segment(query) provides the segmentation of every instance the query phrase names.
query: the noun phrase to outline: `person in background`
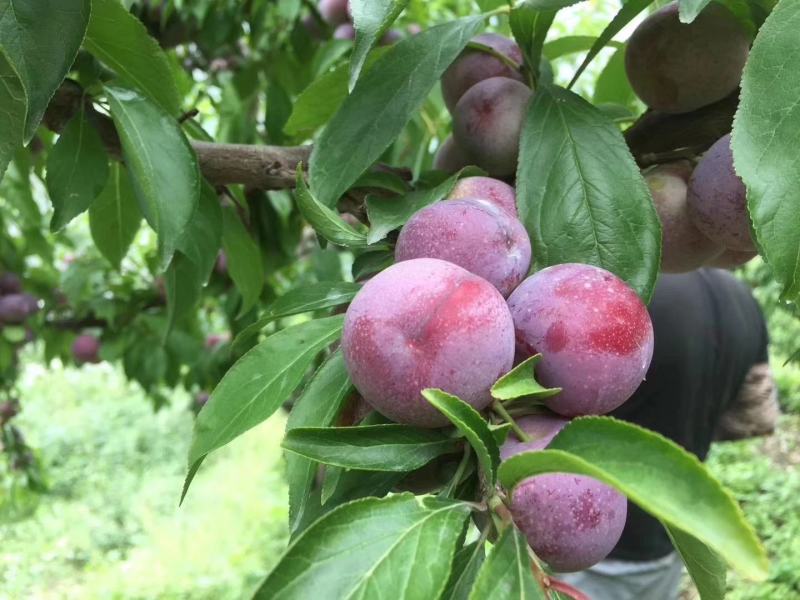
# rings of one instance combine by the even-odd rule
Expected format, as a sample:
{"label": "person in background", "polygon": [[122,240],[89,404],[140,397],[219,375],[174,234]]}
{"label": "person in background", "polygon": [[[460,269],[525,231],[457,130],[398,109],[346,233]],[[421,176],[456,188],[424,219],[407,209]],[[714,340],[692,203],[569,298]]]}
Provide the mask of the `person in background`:
{"label": "person in background", "polygon": [[[654,326],[655,342],[654,354],[646,379],[634,395],[611,415],[661,433],[704,461],[712,441],[740,439],[772,433],[779,415],[776,388],[768,362],[768,337],[764,316],[749,288],[725,270],[702,269],[688,273],[661,276],[648,309]],[[607,559],[584,572],[557,576],[582,591],[593,600],[677,600],[684,567],[662,524],[633,504],[629,502],[627,522],[620,541]]]}

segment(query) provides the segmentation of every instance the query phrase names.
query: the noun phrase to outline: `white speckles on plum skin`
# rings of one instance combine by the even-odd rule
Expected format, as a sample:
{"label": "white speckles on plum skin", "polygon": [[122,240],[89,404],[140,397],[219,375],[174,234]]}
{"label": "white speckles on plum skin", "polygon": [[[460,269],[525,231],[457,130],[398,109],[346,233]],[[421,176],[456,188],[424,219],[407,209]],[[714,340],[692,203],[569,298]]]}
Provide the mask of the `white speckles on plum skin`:
{"label": "white speckles on plum skin", "polygon": [[[627,502],[624,496],[609,486],[589,477],[563,473],[555,473],[535,476],[522,481],[512,493],[511,510],[514,521],[526,536],[532,549],[555,570],[563,572],[582,570],[595,564],[607,556],[620,538],[627,517]],[[506,460],[517,453],[543,450],[568,423],[566,419],[545,415],[531,415],[517,420],[517,425],[533,439],[529,443],[519,441],[512,431],[500,450],[502,459]]]}
{"label": "white speckles on plum skin", "polygon": [[[644,378],[652,356],[653,344],[652,326],[646,308],[633,290],[611,273],[593,266],[578,264],[566,264],[547,268],[526,279],[509,298],[508,302],[514,319],[518,358],[526,358],[540,351],[544,357],[537,367],[537,374],[543,385],[562,388],[562,392],[544,401],[550,409],[564,416],[607,413],[620,405],[631,396]],[[588,282],[592,284],[590,289],[583,285]]]}
{"label": "white speckles on plum skin", "polygon": [[425,257],[442,259],[462,267],[492,283],[505,297],[520,283],[527,272],[531,259],[531,245],[526,231],[519,221],[491,202],[474,197],[437,203],[422,209],[413,215],[402,229],[398,238],[395,253],[396,261]]}
{"label": "white speckles on plum skin", "polygon": [[461,398],[481,411],[490,401],[489,388],[499,376],[511,369],[514,354],[513,321],[502,296],[486,281],[451,263],[425,258],[397,263],[370,280],[353,300],[346,314],[342,343],[345,360],[354,384],[365,400],[377,410],[395,421],[425,427],[445,426],[448,421],[419,394],[426,387],[440,388]]}

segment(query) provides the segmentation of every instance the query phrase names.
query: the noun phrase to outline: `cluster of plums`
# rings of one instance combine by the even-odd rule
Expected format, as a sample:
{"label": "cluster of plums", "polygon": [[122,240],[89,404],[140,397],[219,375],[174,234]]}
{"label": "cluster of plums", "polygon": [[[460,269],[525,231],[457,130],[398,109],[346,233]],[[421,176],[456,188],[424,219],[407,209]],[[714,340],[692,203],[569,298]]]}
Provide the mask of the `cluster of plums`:
{"label": "cluster of plums", "polygon": [[[503,448],[504,459],[518,451],[542,449],[571,416],[608,413],[630,397],[644,377],[653,351],[653,332],[648,312],[636,293],[614,274],[586,264],[565,264],[546,268],[525,279],[531,260],[530,244],[524,228],[516,218],[515,189],[500,181],[484,177],[462,179],[449,198],[416,212],[399,233],[395,253],[396,263],[367,282],[347,309],[341,347],[355,387],[369,406],[397,422],[423,427],[447,426],[447,420],[420,395],[424,388],[440,388],[463,399],[480,412],[491,403],[490,386],[518,362],[540,352],[544,356],[537,367],[537,377],[544,385],[561,388],[561,392],[545,401],[553,416],[526,417],[518,423],[535,438],[526,446],[511,440]],[[552,473],[528,479],[515,490],[511,504],[514,519],[527,536],[531,547],[557,571],[584,569],[605,557],[619,539],[626,516],[626,499],[614,490],[588,477]]]}

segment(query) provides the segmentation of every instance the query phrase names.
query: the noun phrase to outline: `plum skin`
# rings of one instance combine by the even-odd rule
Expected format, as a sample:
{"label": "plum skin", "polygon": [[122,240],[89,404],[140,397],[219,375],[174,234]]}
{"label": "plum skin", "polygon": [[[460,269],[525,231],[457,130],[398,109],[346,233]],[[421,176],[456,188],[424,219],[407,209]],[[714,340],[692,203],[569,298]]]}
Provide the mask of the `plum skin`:
{"label": "plum skin", "polygon": [[[524,480],[514,489],[511,498],[511,513],[515,523],[525,535],[531,548],[556,571],[567,572],[583,570],[604,559],[616,545],[623,531],[627,515],[627,502],[624,496],[612,488],[590,477],[563,473],[550,473],[531,477]],[[502,461],[525,451],[536,451],[546,448],[559,431],[568,424],[568,420],[548,415],[532,415],[517,419],[517,425],[534,439],[529,442],[521,442],[512,433],[500,449]]]}
{"label": "plum skin", "polygon": [[687,198],[690,217],[697,228],[707,237],[728,249],[740,252],[755,252],[756,248],[752,238],[749,213],[747,207],[746,188],[734,169],[732,152],[730,146],[730,133],[713,144],[699,162],[690,179]]}
{"label": "plum skin", "polygon": [[731,250],[725,250],[719,255],[706,262],[706,266],[716,268],[730,270],[740,267],[748,262],[758,256],[758,252],[742,252]]}
{"label": "plum skin", "polygon": [[531,260],[531,245],[526,231],[519,221],[488,201],[471,198],[450,200],[433,204],[415,213],[402,228],[398,237],[394,256],[398,262],[418,258],[437,258],[453,263],[485,279],[495,286],[505,298],[517,287],[527,273]]}
{"label": "plum skin", "polygon": [[[467,49],[446,69],[441,78],[442,94],[448,110],[452,113],[460,99],[466,91],[479,82],[492,77],[502,77],[516,80],[522,82],[523,78],[519,70],[513,68],[494,56],[480,50]],[[518,45],[513,41],[501,35],[490,33],[485,33],[474,37],[471,41],[482,44],[509,58],[518,64],[522,64],[522,53]]]}
{"label": "plum skin", "polygon": [[347,368],[355,387],[370,406],[396,422],[423,427],[440,427],[448,424],[448,420],[424,399],[420,392],[426,388],[440,388],[459,397],[480,411],[491,402],[490,386],[513,365],[514,345],[513,320],[503,298],[491,284],[456,265],[437,259],[422,258],[404,261],[391,266],[367,282],[351,303],[346,313],[341,346]]}
{"label": "plum skin", "polygon": [[519,140],[527,106],[532,94],[531,89],[516,80],[500,77],[494,77],[482,81],[471,87],[461,98],[455,108],[453,115],[454,138],[460,147],[473,159],[475,164],[494,176],[507,176],[515,173],[517,164]]}
{"label": "plum skin", "polygon": [[567,417],[607,413],[624,403],[633,393],[645,377],[653,352],[653,327],[645,305],[627,284],[606,270],[586,264],[568,263],[547,268],[526,279],[509,297],[508,302],[515,324],[517,356],[521,360],[540,352],[543,356],[537,367],[538,380],[545,386],[563,388],[560,393],[545,400],[545,404],[556,413]]}
{"label": "plum skin", "polygon": [[334,39],[345,40],[353,40],[355,37],[355,30],[352,24],[348,23],[342,23],[336,27],[334,31],[332,36]]}
{"label": "plum skin", "polygon": [[447,198],[453,200],[468,198],[476,198],[488,201],[501,208],[514,217],[518,217],[515,189],[505,182],[490,177],[475,176],[463,178],[458,181]]}
{"label": "plum skin", "polygon": [[699,268],[707,261],[722,252],[723,247],[712,241],[697,229],[690,218],[687,201],[688,181],[692,169],[686,161],[659,165],[645,173],[644,177],[649,187],[662,227],[662,247],[661,268],[663,272],[674,273],[687,272]]}
{"label": "plum skin", "polygon": [[750,37],[727,8],[716,3],[709,4],[690,25],[679,21],[678,4],[674,2],[653,13],[640,24],[629,39],[625,57],[626,72],[634,91],[650,108],[669,113],[685,113],[713,103],[732,93],[739,84],[750,46]]}
{"label": "plum skin", "polygon": [[327,23],[333,26],[347,22],[350,18],[349,0],[320,0],[318,7],[320,14]]}
{"label": "plum skin", "polygon": [[433,167],[438,170],[451,174],[471,164],[471,160],[467,154],[457,143],[451,134],[443,142],[437,151],[434,160]]}
{"label": "plum skin", "polygon": [[12,293],[0,297],[0,323],[16,325],[24,323],[26,319],[35,313],[39,310],[38,300],[30,294],[24,293]]}
{"label": "plum skin", "polygon": [[86,363],[96,363],[100,362],[99,352],[101,345],[100,341],[96,336],[89,334],[82,334],[75,339],[72,346],[72,351],[73,357],[77,363],[81,364]]}

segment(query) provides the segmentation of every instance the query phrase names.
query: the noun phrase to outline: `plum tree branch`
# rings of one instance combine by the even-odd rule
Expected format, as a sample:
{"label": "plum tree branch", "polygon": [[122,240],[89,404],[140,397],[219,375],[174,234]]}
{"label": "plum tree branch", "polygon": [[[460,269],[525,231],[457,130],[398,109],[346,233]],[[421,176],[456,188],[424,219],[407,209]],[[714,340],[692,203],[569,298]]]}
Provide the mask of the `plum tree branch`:
{"label": "plum tree branch", "polygon": [[[247,187],[266,190],[294,188],[295,183],[295,173],[298,162],[307,162],[311,151],[311,145],[287,147],[263,145],[225,144],[190,140],[197,155],[200,168],[205,178],[213,185],[243,184]],[[43,122],[47,128],[57,133],[63,130],[67,123],[81,108],[82,102],[88,120],[98,132],[109,155],[116,159],[122,158],[120,141],[113,122],[109,117],[97,111],[86,96],[80,85],[67,79],[57,91],[50,103],[44,117]]]}

